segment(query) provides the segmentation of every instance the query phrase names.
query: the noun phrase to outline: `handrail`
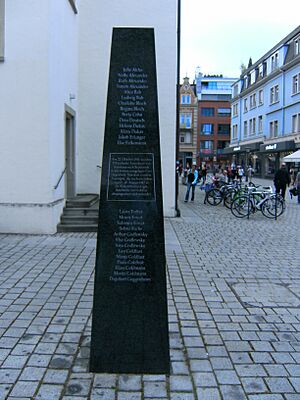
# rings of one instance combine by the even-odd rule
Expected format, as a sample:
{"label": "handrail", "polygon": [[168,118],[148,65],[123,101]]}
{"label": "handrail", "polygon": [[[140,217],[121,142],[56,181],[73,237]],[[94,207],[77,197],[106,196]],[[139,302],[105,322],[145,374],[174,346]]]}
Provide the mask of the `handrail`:
{"label": "handrail", "polygon": [[54,187],[54,189],[55,191],[58,187],[63,177],[63,176],[65,173],[67,169],[67,167],[65,167],[60,176],[57,183]]}

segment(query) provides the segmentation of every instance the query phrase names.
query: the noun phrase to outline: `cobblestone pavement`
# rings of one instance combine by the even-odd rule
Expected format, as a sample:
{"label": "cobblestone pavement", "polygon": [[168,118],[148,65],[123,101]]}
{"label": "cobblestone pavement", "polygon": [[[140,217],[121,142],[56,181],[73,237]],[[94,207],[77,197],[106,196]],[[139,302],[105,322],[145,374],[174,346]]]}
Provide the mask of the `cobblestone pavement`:
{"label": "cobblestone pavement", "polygon": [[0,399],[83,400],[140,400],[145,399],[194,400],[296,400],[300,397],[300,206],[287,198],[287,211],[277,221],[265,219],[259,212],[248,219],[237,219],[224,206],[212,207],[203,204],[204,193],[197,188],[195,202],[183,204],[185,186],[181,187],[180,200],[181,218],[165,220],[168,273],[169,316],[172,376],[92,374],[88,371],[93,278],[96,238],[95,234],[17,235],[0,234]]}

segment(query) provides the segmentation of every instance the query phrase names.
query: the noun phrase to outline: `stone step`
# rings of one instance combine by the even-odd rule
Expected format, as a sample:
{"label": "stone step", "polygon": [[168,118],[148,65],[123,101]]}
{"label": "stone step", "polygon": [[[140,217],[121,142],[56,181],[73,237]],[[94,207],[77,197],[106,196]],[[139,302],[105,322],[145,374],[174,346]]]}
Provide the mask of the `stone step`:
{"label": "stone step", "polygon": [[75,197],[66,201],[66,207],[69,208],[88,208],[94,205],[98,200],[99,196],[96,194],[81,194],[83,195],[78,195]]}
{"label": "stone step", "polygon": [[82,225],[76,224],[75,225],[65,224],[59,223],[57,226],[57,231],[58,233],[73,232],[97,232],[98,226],[97,224],[80,224]]}
{"label": "stone step", "polygon": [[98,208],[67,208],[65,207],[63,211],[63,216],[76,216],[80,217],[85,216],[92,216],[98,218]]}
{"label": "stone step", "polygon": [[92,216],[94,215],[67,215],[63,214],[61,217],[61,223],[66,224],[74,225],[81,224],[87,225],[92,224],[98,224],[98,215]]}

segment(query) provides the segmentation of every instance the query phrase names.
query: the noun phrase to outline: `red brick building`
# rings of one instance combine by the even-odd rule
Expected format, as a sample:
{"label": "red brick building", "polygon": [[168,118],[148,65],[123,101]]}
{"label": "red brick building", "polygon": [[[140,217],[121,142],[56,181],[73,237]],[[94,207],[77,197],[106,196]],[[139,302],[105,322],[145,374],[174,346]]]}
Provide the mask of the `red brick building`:
{"label": "red brick building", "polygon": [[231,114],[231,85],[235,82],[235,78],[225,78],[221,75],[212,75],[205,76],[199,72],[196,78],[196,84],[198,101],[197,140],[197,165],[205,164],[211,169],[220,165],[227,165],[230,161],[228,155],[224,154],[224,149],[229,146],[230,138]]}

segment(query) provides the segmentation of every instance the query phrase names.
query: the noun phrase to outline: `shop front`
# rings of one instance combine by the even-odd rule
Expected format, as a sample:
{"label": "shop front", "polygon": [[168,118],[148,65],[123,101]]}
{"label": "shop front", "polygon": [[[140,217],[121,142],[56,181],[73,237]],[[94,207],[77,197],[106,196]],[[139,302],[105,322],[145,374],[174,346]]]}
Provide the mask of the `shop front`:
{"label": "shop front", "polygon": [[286,142],[281,142],[269,144],[261,144],[260,147],[261,162],[262,172],[262,177],[267,178],[274,178],[275,171],[279,169],[284,157],[292,153],[295,149],[295,141],[284,141]]}
{"label": "shop front", "polygon": [[237,167],[237,165],[241,165],[246,171],[249,165],[254,169],[254,174],[257,176],[261,176],[261,167],[260,146],[262,142],[255,142],[255,143],[240,145],[229,147],[224,149],[224,153],[231,156],[231,163],[234,163]]}

